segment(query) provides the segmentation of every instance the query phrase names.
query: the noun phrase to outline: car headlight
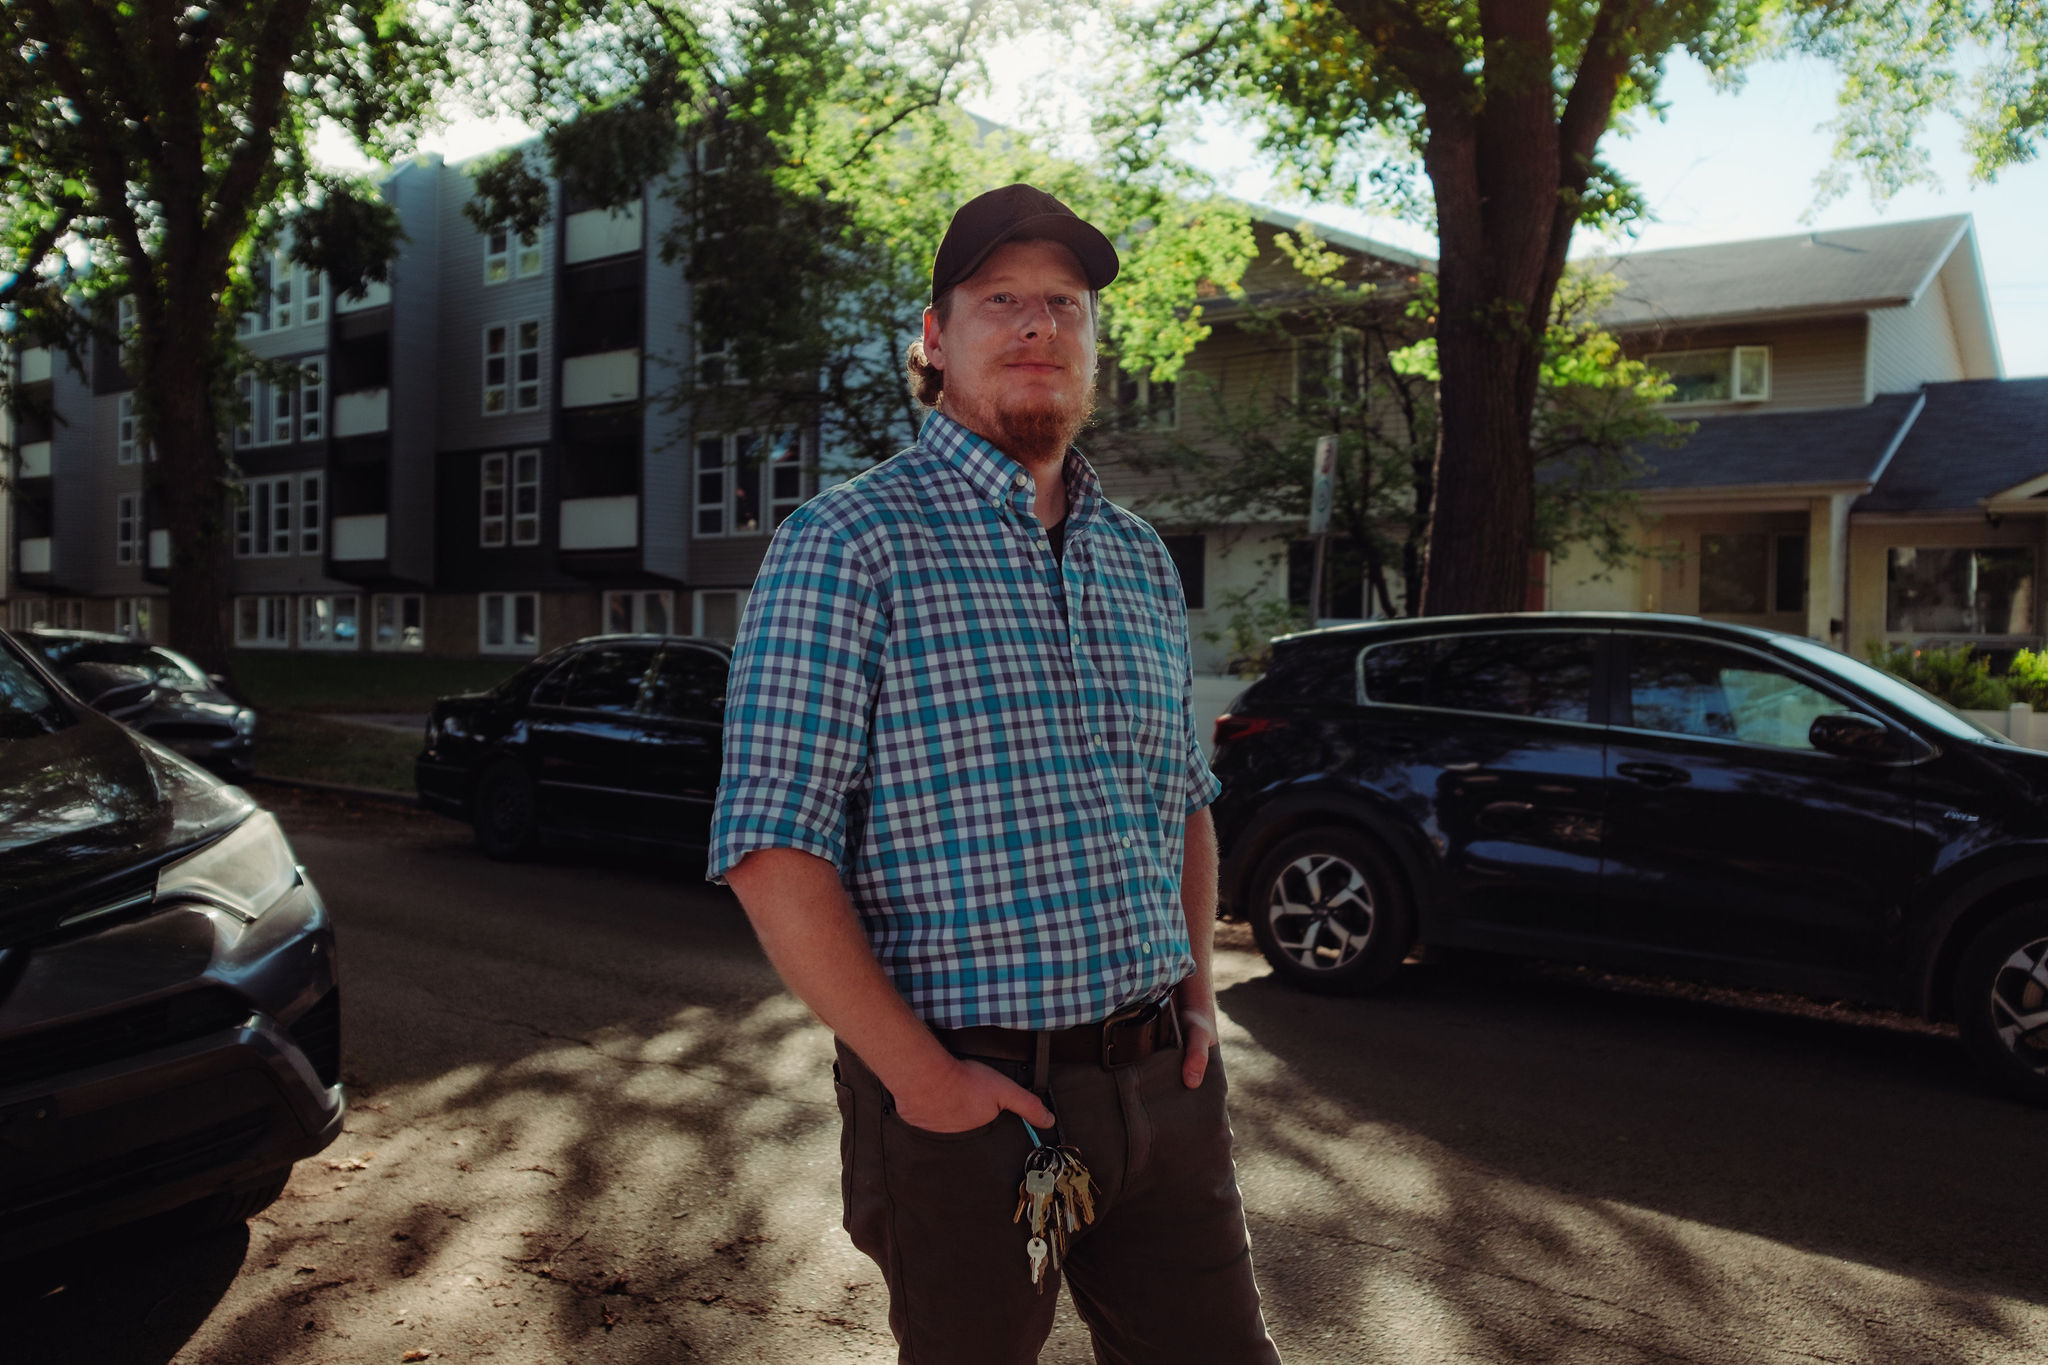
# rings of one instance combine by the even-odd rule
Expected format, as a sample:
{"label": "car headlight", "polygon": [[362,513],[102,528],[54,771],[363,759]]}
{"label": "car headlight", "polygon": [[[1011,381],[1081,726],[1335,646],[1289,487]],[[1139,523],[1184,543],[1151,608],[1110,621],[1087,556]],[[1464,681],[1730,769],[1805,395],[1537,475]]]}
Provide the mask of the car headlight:
{"label": "car headlight", "polygon": [[192,900],[214,905],[251,923],[278,903],[300,882],[299,870],[290,848],[273,815],[259,809],[223,838],[161,869],[157,885],[156,900]]}

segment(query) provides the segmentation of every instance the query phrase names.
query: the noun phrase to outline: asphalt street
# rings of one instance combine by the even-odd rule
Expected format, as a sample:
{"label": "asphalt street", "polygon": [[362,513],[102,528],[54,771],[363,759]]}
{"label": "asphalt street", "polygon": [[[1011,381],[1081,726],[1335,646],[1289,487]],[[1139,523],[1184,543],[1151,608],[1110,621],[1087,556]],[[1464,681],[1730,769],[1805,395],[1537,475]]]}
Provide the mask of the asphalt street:
{"label": "asphalt street", "polygon": [[[299,1167],[283,1200],[243,1231],[184,1241],[132,1233],[11,1270],[0,1295],[0,1359],[102,1365],[441,1361],[579,1362],[891,1360],[880,1277],[841,1234],[828,1036],[778,987],[733,900],[686,861],[569,855],[517,866],[485,861],[459,825],[409,812],[299,796],[275,802],[339,926],[351,1121],[339,1144]],[[1227,930],[1218,973],[1240,1172],[1271,1329],[1288,1362],[2038,1362],[2048,1357],[2048,1117],[1979,1091],[1950,1036],[1884,1015],[1472,961],[1410,964],[1387,993],[1365,1000],[1310,998],[1277,985],[1241,930]],[[1084,1329],[1064,1307],[1046,1365],[1091,1360]]]}

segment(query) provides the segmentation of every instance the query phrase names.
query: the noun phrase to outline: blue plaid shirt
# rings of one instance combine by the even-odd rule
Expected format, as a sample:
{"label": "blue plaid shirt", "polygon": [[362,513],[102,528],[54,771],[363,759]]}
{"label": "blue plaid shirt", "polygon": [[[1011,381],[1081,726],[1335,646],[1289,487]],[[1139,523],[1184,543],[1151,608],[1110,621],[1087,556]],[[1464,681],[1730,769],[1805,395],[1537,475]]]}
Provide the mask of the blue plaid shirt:
{"label": "blue plaid shirt", "polygon": [[1164,990],[1194,970],[1179,889],[1185,821],[1219,792],[1194,734],[1185,604],[1176,569],[1152,527],[1104,498],[1092,468],[1074,451],[1064,465],[1069,511],[1062,564],[1034,514],[1035,488],[1025,470],[981,437],[935,413],[909,450],[800,507],[777,532],[748,603],[733,659],[708,874],[716,882],[750,850],[788,846],[835,863],[879,961],[914,1011],[935,1027],[1055,1028],[1097,1019]]}

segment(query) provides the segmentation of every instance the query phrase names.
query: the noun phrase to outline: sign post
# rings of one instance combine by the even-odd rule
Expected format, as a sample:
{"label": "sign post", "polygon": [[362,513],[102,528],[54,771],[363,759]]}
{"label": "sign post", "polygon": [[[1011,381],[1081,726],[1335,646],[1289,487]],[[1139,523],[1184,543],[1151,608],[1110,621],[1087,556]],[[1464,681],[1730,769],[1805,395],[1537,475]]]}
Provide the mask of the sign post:
{"label": "sign post", "polygon": [[1322,615],[1322,588],[1325,564],[1325,549],[1334,496],[1334,478],[1339,438],[1333,434],[1319,437],[1316,442],[1313,469],[1312,495],[1308,532],[1315,538],[1309,598],[1312,628]]}

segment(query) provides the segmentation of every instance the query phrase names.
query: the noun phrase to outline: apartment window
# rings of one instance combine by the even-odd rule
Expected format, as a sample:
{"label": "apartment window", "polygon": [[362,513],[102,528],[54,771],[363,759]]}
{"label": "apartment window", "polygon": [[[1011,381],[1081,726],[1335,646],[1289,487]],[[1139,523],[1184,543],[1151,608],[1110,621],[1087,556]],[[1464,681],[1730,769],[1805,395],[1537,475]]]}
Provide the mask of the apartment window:
{"label": "apartment window", "polygon": [[514,411],[526,412],[539,410],[541,403],[540,323],[535,319],[517,323],[515,335],[515,383],[513,395]]}
{"label": "apartment window", "polygon": [[730,642],[736,639],[748,593],[744,590],[710,590],[694,593],[693,635]]}
{"label": "apartment window", "polygon": [[324,474],[316,472],[299,475],[298,502],[299,554],[317,556],[323,552],[324,524]]}
{"label": "apartment window", "polygon": [[371,644],[375,650],[420,651],[424,645],[423,597],[419,594],[381,594],[373,597]]}
{"label": "apartment window", "polygon": [[531,654],[538,650],[538,593],[485,593],[480,595],[479,614],[479,650],[484,653]]}
{"label": "apartment window", "polygon": [[294,320],[294,278],[297,271],[281,253],[273,264],[270,293],[271,311],[270,326],[274,331],[292,327]]}
{"label": "apartment window", "polygon": [[697,340],[697,376],[699,385],[708,386],[739,384],[745,382],[734,361],[734,349],[730,338],[707,336],[700,331]]}
{"label": "apartment window", "polygon": [[242,484],[234,511],[235,555],[242,558],[286,556],[293,553],[294,509],[294,476],[285,475],[246,481]]}
{"label": "apartment window", "polygon": [[246,449],[254,444],[254,422],[259,398],[256,381],[252,373],[244,372],[237,377],[236,388],[239,409],[234,438],[237,449]]}
{"label": "apartment window", "polygon": [[318,440],[324,435],[325,408],[324,403],[325,369],[324,357],[315,357],[302,361],[298,387],[299,440]]}
{"label": "apartment window", "polygon": [[244,596],[236,599],[236,643],[240,646],[262,648],[282,648],[290,644],[291,598],[284,596]]}
{"label": "apartment window", "polygon": [[299,643],[302,648],[327,649],[354,649],[358,647],[358,599],[354,594],[342,595],[312,595],[299,597]]}
{"label": "apartment window", "polygon": [[137,309],[134,297],[130,295],[123,295],[117,301],[116,333],[118,338],[125,342],[135,331],[137,326]]}
{"label": "apartment window", "polygon": [[509,410],[509,356],[510,328],[504,324],[491,324],[483,330],[483,365],[482,410],[484,415],[501,415]]}
{"label": "apartment window", "polygon": [[1358,329],[1338,327],[1326,337],[1300,338],[1296,344],[1296,399],[1298,404],[1358,404],[1365,397],[1365,337]]}
{"label": "apartment window", "polygon": [[703,537],[758,534],[763,531],[763,491],[773,507],[773,524],[778,524],[804,500],[809,480],[802,464],[802,441],[795,432],[766,437],[758,433],[735,433],[698,439],[695,472],[696,534]]}
{"label": "apartment window", "polygon": [[145,597],[122,597],[116,601],[116,632],[133,639],[148,640],[151,636],[152,610],[152,599]]}
{"label": "apartment window", "polygon": [[544,262],[541,231],[537,230],[515,236],[508,226],[499,226],[487,233],[484,261],[484,281],[487,285],[505,282],[513,277],[528,278],[541,274]]}
{"label": "apartment window", "polygon": [[1189,610],[1203,610],[1205,602],[1206,537],[1200,534],[1163,536],[1162,540],[1179,575],[1183,589],[1186,605]]}
{"label": "apartment window", "polygon": [[135,464],[140,457],[139,422],[136,410],[136,396],[132,391],[119,395],[117,402],[117,464]]}
{"label": "apartment window", "polygon": [[245,336],[270,330],[271,306],[270,299],[272,271],[271,257],[265,256],[252,263],[251,269],[254,298],[251,310],[243,314],[238,322],[237,335]]}
{"label": "apartment window", "polygon": [[323,271],[302,268],[301,283],[302,287],[301,316],[303,324],[311,325],[320,321],[324,316],[326,301],[326,285]]}
{"label": "apartment window", "polygon": [[2023,636],[2035,633],[2035,550],[2026,546],[1951,546],[1947,547],[1891,547],[1888,552],[1886,631],[1918,635]]}
{"label": "apartment window", "polygon": [[672,628],[673,612],[673,594],[666,591],[613,591],[604,593],[605,632],[615,634],[669,634]]}
{"label": "apartment window", "polygon": [[1121,420],[1130,427],[1145,430],[1174,430],[1178,425],[1177,385],[1173,382],[1155,381],[1145,374],[1132,375],[1120,369],[1114,369],[1114,390],[1111,397]]}
{"label": "apartment window", "polygon": [[1645,359],[1648,364],[1666,374],[1674,390],[1666,404],[1764,401],[1770,397],[1771,377],[1771,358],[1769,346],[1738,346],[1648,354]]}
{"label": "apartment window", "polygon": [[67,629],[83,629],[84,599],[48,599],[16,598],[9,605],[9,624],[15,631],[44,628]]}
{"label": "apartment window", "polygon": [[518,547],[540,544],[540,451],[524,450],[510,453],[487,454],[483,457],[480,484],[480,545],[496,548],[509,543]]}
{"label": "apartment window", "polygon": [[138,544],[140,536],[139,494],[121,494],[116,499],[117,521],[115,543],[115,556],[117,564],[125,566],[135,564],[138,559]]}

